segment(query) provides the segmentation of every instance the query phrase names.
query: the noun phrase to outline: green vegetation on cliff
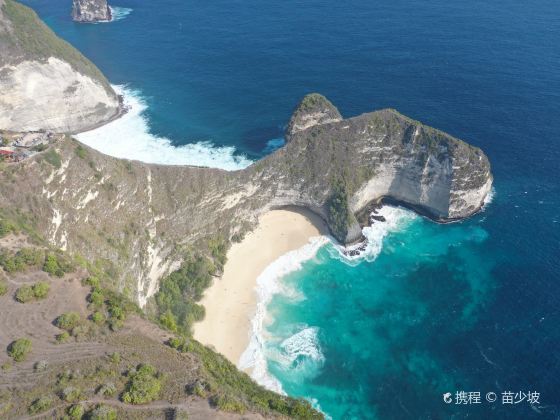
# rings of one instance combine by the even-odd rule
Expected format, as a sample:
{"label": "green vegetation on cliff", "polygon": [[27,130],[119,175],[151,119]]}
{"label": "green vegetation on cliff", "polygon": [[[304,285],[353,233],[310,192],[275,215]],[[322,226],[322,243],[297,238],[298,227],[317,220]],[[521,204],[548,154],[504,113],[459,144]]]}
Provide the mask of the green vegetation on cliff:
{"label": "green vegetation on cliff", "polygon": [[331,195],[327,203],[327,215],[329,224],[333,233],[338,239],[342,240],[346,237],[350,220],[350,214],[351,214],[348,202],[348,195],[346,189],[346,185],[343,179],[339,178],[333,182]]}
{"label": "green vegetation on cliff", "polygon": [[170,274],[161,280],[159,291],[154,295],[157,308],[157,315],[160,325],[169,330],[190,336],[193,323],[204,318],[204,307],[196,303],[202,298],[204,290],[211,284],[212,276],[216,270],[214,264],[206,257],[199,255],[195,256],[187,256],[180,269]]}
{"label": "green vegetation on cliff", "polygon": [[112,92],[109,83],[97,67],[70,44],[57,36],[37,15],[32,9],[13,0],[6,0],[1,10],[4,18],[0,20],[0,50],[7,48],[6,54],[0,54],[0,57],[12,57],[12,61],[0,64],[17,64],[21,59],[36,60],[45,60],[52,56],[68,63],[76,70],[81,73],[89,76],[103,84],[108,91]]}

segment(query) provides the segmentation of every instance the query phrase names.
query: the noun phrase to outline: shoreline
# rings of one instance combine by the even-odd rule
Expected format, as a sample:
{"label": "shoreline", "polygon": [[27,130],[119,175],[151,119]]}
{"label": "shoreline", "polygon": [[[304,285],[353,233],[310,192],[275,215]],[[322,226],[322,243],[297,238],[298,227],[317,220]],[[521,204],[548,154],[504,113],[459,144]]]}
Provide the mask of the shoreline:
{"label": "shoreline", "polygon": [[206,315],[204,319],[194,325],[194,338],[203,344],[211,346],[238,367],[242,355],[249,345],[252,333],[252,321],[257,309],[257,279],[266,268],[280,257],[309,243],[311,238],[328,234],[327,226],[321,218],[308,210],[289,208],[290,209],[271,210],[260,217],[257,227],[240,242],[233,244],[227,254],[227,259],[222,277],[215,279],[211,287],[207,289],[200,303],[205,307]]}
{"label": "shoreline", "polygon": [[124,96],[116,91],[117,95],[119,104],[116,112],[113,116],[108,119],[104,121],[101,121],[85,128],[79,131],[69,132],[70,136],[75,136],[80,134],[89,132],[97,129],[117,120],[124,116],[129,112],[130,108],[125,104],[125,100]]}

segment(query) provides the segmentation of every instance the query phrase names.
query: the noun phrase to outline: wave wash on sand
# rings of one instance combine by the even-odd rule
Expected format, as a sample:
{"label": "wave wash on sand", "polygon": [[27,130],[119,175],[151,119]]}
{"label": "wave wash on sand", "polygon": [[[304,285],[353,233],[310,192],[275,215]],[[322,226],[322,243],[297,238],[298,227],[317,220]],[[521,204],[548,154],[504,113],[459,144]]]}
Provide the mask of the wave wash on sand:
{"label": "wave wash on sand", "polygon": [[384,206],[376,213],[385,217],[386,222],[376,222],[362,230],[367,240],[367,250],[358,257],[349,258],[342,253],[343,248],[335,243],[333,239],[327,236],[312,237],[308,244],[282,256],[269,265],[259,276],[256,281],[257,307],[251,323],[252,327],[250,342],[237,364],[241,370],[251,370],[251,375],[259,384],[277,392],[284,393],[281,382],[268,371],[268,360],[274,360],[287,369],[291,368],[296,358],[310,358],[313,365],[320,368],[324,361],[319,338],[319,329],[314,326],[304,325],[292,336],[281,340],[280,349],[268,349],[267,342],[275,337],[267,337],[266,327],[271,321],[267,308],[274,295],[281,294],[295,300],[306,299],[299,291],[286,286],[281,279],[287,275],[301,269],[303,264],[314,257],[323,246],[327,246],[330,257],[340,260],[349,265],[356,265],[364,261],[374,261],[381,251],[384,238],[390,233],[404,229],[418,216],[411,211],[398,207]]}
{"label": "wave wash on sand", "polygon": [[234,147],[217,147],[209,142],[199,142],[175,147],[170,139],[151,134],[148,120],[144,113],[148,107],[140,92],[123,86],[112,86],[118,95],[122,95],[127,112],[119,118],[93,130],[81,133],[75,136],[78,140],[95,149],[110,156],[149,163],[172,165],[184,165],[213,167],[228,170],[242,169],[250,165],[252,161],[243,156],[236,156]]}

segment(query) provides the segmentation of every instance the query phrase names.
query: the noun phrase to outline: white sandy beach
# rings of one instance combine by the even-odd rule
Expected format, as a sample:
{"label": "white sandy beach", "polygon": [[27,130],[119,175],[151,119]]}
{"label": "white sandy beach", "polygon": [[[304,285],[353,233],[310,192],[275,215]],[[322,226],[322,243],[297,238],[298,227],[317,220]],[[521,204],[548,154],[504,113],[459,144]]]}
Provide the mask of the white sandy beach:
{"label": "white sandy beach", "polygon": [[251,321],[256,309],[256,295],[255,290],[257,277],[274,261],[288,252],[302,247],[309,242],[310,238],[325,234],[327,229],[323,221],[317,216],[307,211],[273,210],[262,216],[256,229],[245,237],[242,242],[233,244],[228,253],[228,257],[223,276],[215,282],[206,292],[202,302],[206,310],[206,318],[194,326],[194,337],[203,344],[212,346],[232,362],[237,365],[241,355],[248,346],[250,337]]}

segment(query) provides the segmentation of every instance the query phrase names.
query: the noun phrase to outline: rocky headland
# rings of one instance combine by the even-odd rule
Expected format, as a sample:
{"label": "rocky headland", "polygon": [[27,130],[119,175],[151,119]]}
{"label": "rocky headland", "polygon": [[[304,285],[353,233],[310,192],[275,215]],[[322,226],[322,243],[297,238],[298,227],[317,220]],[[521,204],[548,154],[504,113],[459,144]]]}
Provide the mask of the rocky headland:
{"label": "rocky headland", "polygon": [[103,75],[96,66],[69,44],[56,36],[37,16],[31,9],[12,0],[0,0],[0,127],[3,129],[22,132],[27,131],[48,130],[56,132],[79,132],[95,127],[116,117],[123,111],[119,98]]}
{"label": "rocky headland", "polygon": [[111,10],[108,4],[107,0],[73,0],[72,17],[74,21],[83,23],[104,22],[110,21],[112,18]]}
{"label": "rocky headland", "polygon": [[[389,108],[344,119],[334,105],[319,94],[309,94],[300,102],[288,124],[285,146],[243,170],[230,172],[218,169],[182,166],[163,166],[112,158],[87,147],[68,136],[36,155],[16,164],[9,164],[0,171],[0,208],[3,214],[23,215],[33,221],[36,231],[55,246],[93,261],[101,260],[113,267],[115,289],[128,291],[142,307],[158,289],[159,280],[181,264],[185,248],[206,248],[209,243],[219,241],[227,247],[231,240],[252,229],[260,216],[271,209],[294,206],[308,209],[325,220],[333,236],[343,244],[353,244],[361,240],[361,228],[368,219],[362,215],[372,204],[384,200],[407,206],[441,223],[468,217],[479,210],[491,188],[492,180],[488,159],[481,150],[438,130],[428,127]],[[1,0],[0,30],[5,41],[0,46],[0,128],[20,132],[43,130],[64,133],[86,130],[115,118],[122,111],[119,99],[99,70],[68,43],[61,40],[41,22],[32,10],[12,0]]]}
{"label": "rocky headland", "polygon": [[[24,415],[26,407],[48,409],[38,391],[48,393],[53,411],[71,409],[63,387],[55,405],[53,383],[72,357],[95,372],[78,378],[92,408],[101,399],[93,391],[103,370],[122,392],[132,386],[135,372],[127,364],[138,361],[138,350],[153,349],[140,355],[172,379],[181,370],[182,380],[169,380],[163,393],[155,393],[151,402],[163,395],[168,401],[144,409],[165,410],[194,409],[191,398],[195,394],[206,410],[219,410],[242,414],[248,411],[258,416],[322,417],[306,403],[264,391],[217,354],[194,341],[186,341],[193,323],[205,314],[197,304],[212,278],[222,273],[228,247],[254,229],[260,217],[270,210],[295,206],[309,210],[324,220],[333,237],[345,246],[360,241],[363,224],[384,221],[373,210],[382,201],[404,205],[440,223],[468,218],[480,209],[492,187],[490,163],[482,150],[388,108],[345,119],[331,102],[319,94],[306,95],[297,106],[287,127],[285,146],[243,170],[231,171],[203,167],[158,165],[109,157],[76,141],[70,133],[84,131],[116,118],[122,111],[119,99],[99,70],[73,47],[58,38],[30,9],[12,0],[0,0],[0,127],[3,145],[17,149],[21,142],[32,145],[24,160],[0,161],[0,237],[2,293],[14,310],[1,311],[0,340],[5,347],[23,333],[39,341],[34,362],[45,356],[52,366],[39,384],[29,360],[0,382],[0,390],[18,401],[0,407],[0,414]],[[48,312],[38,306],[28,311],[12,298],[35,276],[60,292],[44,301]],[[68,310],[80,311],[80,330],[72,332],[71,344],[54,344],[53,317]],[[125,301],[166,331],[145,320],[123,321],[120,316]],[[132,411],[126,399],[108,395],[104,400],[129,415]],[[56,132],[50,141],[36,145],[26,132]],[[124,363],[112,361],[106,355],[116,350],[123,354]],[[45,275],[66,278],[69,287]],[[69,303],[66,297],[73,287],[77,298]],[[29,381],[16,384],[16,376],[23,373]],[[94,340],[100,345],[90,352]],[[123,327],[130,335],[117,332]],[[73,346],[83,340],[87,345]]]}
{"label": "rocky headland", "polygon": [[361,227],[356,215],[373,203],[385,199],[405,205],[439,222],[452,221],[470,216],[479,210],[491,188],[492,180],[488,159],[481,150],[442,132],[421,124],[389,109],[323,123],[316,116],[318,106],[336,110],[324,97],[314,94],[305,97],[296,110],[294,118],[319,121],[299,131],[290,130],[287,134],[288,142],[283,148],[243,170],[230,172],[218,169],[180,166],[163,166],[108,157],[67,137],[48,150],[17,164],[10,165],[0,172],[0,206],[4,212],[25,214],[34,221],[36,228],[53,245],[93,260],[105,260],[115,267],[114,286],[120,290],[129,289],[142,306],[158,289],[158,281],[164,275],[181,264],[181,250],[185,247],[201,247],[217,238],[226,243],[252,229],[261,215],[270,209],[294,206],[307,208],[325,220],[334,237],[346,245],[361,239]]}

